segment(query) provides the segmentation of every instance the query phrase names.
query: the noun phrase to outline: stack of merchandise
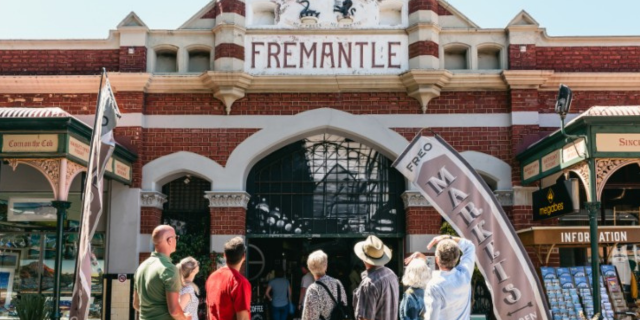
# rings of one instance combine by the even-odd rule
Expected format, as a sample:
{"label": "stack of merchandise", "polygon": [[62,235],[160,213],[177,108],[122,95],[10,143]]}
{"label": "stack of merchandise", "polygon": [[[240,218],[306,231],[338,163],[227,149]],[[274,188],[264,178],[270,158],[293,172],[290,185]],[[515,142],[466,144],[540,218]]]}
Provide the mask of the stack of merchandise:
{"label": "stack of merchandise", "polygon": [[[591,267],[576,267],[566,268],[542,267],[541,271],[552,315],[554,320],[579,320],[583,316],[589,319],[594,316],[593,299],[590,283]],[[602,301],[609,301],[606,292],[606,288],[602,296]],[[609,315],[605,314],[604,320],[613,319],[613,314]],[[600,280],[602,286],[602,278]]]}
{"label": "stack of merchandise", "polygon": [[609,292],[612,300],[606,300],[603,297],[602,301],[606,301],[607,303],[603,303],[603,314],[607,316],[609,314],[613,315],[615,311],[616,312],[623,312],[628,311],[622,288],[621,289],[620,283],[616,269],[616,267],[612,265],[601,265],[601,270],[603,278],[604,276],[606,286],[602,285],[601,289]]}

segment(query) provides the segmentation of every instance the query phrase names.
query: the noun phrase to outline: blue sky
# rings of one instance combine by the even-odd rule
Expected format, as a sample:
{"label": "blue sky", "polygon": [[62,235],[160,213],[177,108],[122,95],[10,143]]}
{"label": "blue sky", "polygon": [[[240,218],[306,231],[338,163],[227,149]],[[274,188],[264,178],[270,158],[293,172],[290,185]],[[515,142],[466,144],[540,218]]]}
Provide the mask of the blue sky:
{"label": "blue sky", "polygon": [[[178,27],[208,3],[208,0],[113,0],[106,1],[85,0],[0,0],[0,39],[96,39],[107,38],[109,29],[115,29],[118,23],[131,11],[135,11],[151,29],[174,29]],[[592,35],[640,35],[640,1],[635,0],[485,0],[449,0],[448,2],[481,27],[486,28],[503,28],[522,8],[530,13],[551,36]]]}

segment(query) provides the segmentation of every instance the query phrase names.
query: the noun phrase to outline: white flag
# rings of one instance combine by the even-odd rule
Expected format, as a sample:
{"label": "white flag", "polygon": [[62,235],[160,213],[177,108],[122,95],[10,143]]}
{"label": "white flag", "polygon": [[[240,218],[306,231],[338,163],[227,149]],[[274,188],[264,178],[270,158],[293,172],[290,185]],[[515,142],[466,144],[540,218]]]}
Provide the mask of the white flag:
{"label": "white flag", "polygon": [[96,118],[90,144],[90,152],[87,177],[85,183],[82,204],[82,219],[79,240],[78,258],[69,320],[83,320],[88,318],[89,306],[91,291],[91,284],[92,262],[96,260],[91,249],[91,241],[102,213],[103,179],[107,163],[112,154],[115,147],[115,141],[113,137],[113,130],[117,123],[117,119],[120,115],[108,78],[105,78],[105,85],[101,88],[96,113]]}

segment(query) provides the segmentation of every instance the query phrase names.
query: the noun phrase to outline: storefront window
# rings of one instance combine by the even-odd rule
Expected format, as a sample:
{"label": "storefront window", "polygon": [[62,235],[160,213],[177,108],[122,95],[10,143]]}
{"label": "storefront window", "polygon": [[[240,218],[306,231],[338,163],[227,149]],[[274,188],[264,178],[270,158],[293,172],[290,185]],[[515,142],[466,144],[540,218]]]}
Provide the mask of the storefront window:
{"label": "storefront window", "polygon": [[[53,194],[42,192],[8,191],[3,187],[0,193],[0,319],[18,319],[14,303],[22,294],[42,294],[50,298],[53,294],[56,251],[58,245],[62,245],[62,266],[60,282],[61,301],[60,306],[63,316],[68,316],[75,276],[76,260],[78,252],[78,228],[80,221],[81,195],[76,191],[72,191],[68,198],[71,203],[65,223],[62,243],[58,244],[56,240],[56,224],[57,210],[51,206]],[[105,201],[103,213],[92,241],[92,278],[89,319],[101,319],[103,300],[102,275],[105,269],[106,239],[106,217],[108,213],[108,202]],[[10,179],[3,169],[2,185],[6,187],[5,179]],[[79,188],[79,182],[71,188]],[[108,199],[107,193],[103,199]]]}

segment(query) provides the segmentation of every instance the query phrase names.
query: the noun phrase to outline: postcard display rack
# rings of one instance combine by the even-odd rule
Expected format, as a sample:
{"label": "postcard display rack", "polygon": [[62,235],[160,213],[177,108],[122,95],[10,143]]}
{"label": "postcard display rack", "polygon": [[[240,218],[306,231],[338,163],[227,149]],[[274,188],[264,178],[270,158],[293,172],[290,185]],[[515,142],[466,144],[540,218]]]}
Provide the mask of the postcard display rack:
{"label": "postcard display rack", "polygon": [[[579,320],[583,314],[587,319],[591,319],[594,314],[593,301],[593,292],[590,284],[591,280],[591,266],[581,267],[541,267],[541,272],[543,279],[549,304],[554,320]],[[618,312],[628,311],[615,267],[611,265],[601,265],[600,287],[602,311],[603,319],[608,320],[617,319],[613,316]]]}

